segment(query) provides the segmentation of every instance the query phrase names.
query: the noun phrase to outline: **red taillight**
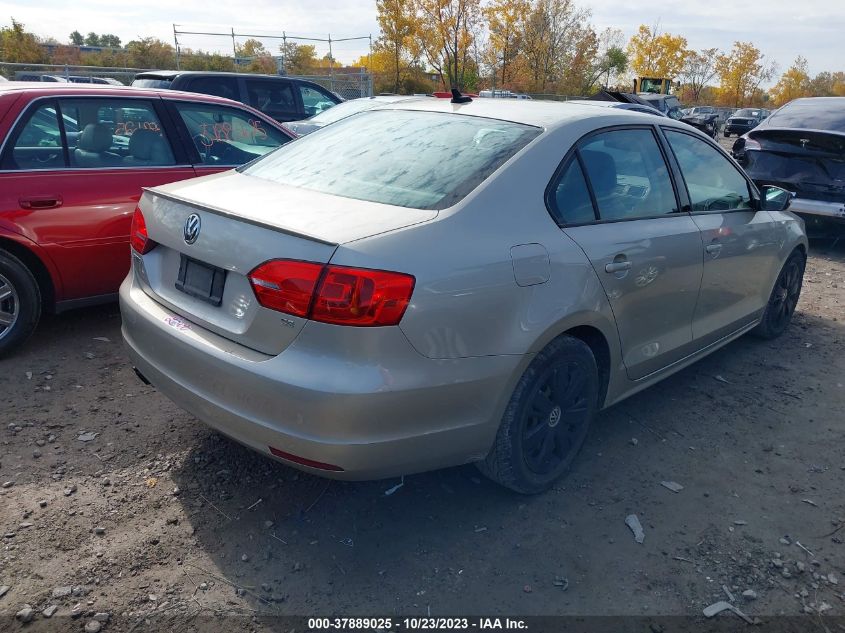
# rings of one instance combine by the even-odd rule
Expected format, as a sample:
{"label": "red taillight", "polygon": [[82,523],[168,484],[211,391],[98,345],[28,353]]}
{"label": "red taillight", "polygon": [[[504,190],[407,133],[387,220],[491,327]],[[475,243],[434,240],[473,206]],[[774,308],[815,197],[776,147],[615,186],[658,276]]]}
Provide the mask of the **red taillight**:
{"label": "red taillight", "polygon": [[265,307],[297,316],[307,318],[315,288],[324,267],[320,264],[288,260],[272,260],[261,265],[249,274],[249,279],[259,303]]}
{"label": "red taillight", "polygon": [[136,207],[133,215],[130,232],[130,244],[133,250],[143,255],[149,252],[155,247],[156,243],[148,238],[146,225],[144,217],[139,207]]}
{"label": "red taillight", "polygon": [[414,287],[414,277],[406,274],[377,270],[353,268],[287,260],[273,260],[260,266],[250,273],[249,278],[259,303],[264,307],[326,323],[356,326],[386,326],[399,324],[408,304]]}

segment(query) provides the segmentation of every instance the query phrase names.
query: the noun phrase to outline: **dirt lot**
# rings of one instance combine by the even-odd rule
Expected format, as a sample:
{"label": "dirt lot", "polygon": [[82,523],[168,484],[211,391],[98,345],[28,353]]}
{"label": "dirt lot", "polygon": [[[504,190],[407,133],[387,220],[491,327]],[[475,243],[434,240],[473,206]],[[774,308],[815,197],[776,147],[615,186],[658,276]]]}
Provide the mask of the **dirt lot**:
{"label": "dirt lot", "polygon": [[[339,483],[304,475],[224,440],[136,379],[122,353],[117,306],[83,310],[46,320],[21,354],[0,362],[0,484],[0,587],[0,631],[23,627],[13,617],[26,603],[33,607],[33,629],[46,623],[41,611],[53,604],[63,630],[81,630],[98,611],[111,615],[103,630],[185,630],[173,623],[195,614],[596,614],[641,615],[694,614],[731,593],[741,610],[764,619],[780,614],[803,616],[807,630],[823,630],[824,617],[845,615],[845,322],[845,246],[814,245],[795,322],[786,335],[772,343],[746,337],[658,385],[601,414],[572,473],[551,492],[531,498],[516,496],[480,478],[471,466],[409,477],[392,496],[384,492],[399,482]],[[645,529],[645,542],[637,544],[624,519],[635,512]],[[243,627],[267,630],[260,620],[245,617]],[[684,486],[678,494],[660,485],[668,479]]]}

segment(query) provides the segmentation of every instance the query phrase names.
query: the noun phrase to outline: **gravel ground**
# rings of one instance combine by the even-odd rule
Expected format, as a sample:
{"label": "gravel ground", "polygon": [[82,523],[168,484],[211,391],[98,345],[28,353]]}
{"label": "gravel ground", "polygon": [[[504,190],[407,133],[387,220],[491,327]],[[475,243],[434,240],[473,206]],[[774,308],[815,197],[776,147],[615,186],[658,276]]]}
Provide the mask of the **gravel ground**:
{"label": "gravel ground", "polygon": [[[814,244],[794,325],[782,338],[768,343],[746,336],[658,385],[602,413],[571,473],[553,491],[534,497],[518,497],[480,478],[471,465],[410,477],[389,497],[384,492],[400,482],[334,483],[298,472],[253,453],[217,435],[134,377],[120,343],[119,312],[114,305],[47,318],[20,354],[0,362],[0,535],[0,631],[62,622],[63,630],[187,630],[186,617],[240,613],[242,628],[268,630],[256,614],[330,615],[455,614],[699,615],[708,604],[729,599],[752,617],[799,616],[815,631],[826,617],[845,615],[845,332],[844,328],[845,245]],[[636,513],[646,537],[637,544],[624,520]],[[660,482],[675,482],[684,488],[675,493]]]}

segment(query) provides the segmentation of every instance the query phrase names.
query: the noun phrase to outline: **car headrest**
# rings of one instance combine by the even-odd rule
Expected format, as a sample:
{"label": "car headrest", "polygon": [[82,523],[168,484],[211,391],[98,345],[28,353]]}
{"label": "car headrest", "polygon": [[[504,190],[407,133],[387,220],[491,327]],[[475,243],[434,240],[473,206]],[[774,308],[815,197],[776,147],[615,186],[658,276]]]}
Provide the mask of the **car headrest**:
{"label": "car headrest", "polygon": [[589,150],[582,150],[581,156],[595,193],[599,197],[607,196],[613,193],[617,185],[617,172],[614,158],[609,154],[601,151]]}
{"label": "car headrest", "polygon": [[147,129],[137,129],[130,137],[128,146],[129,154],[138,159],[143,160],[151,160],[156,150],[161,151],[161,146],[162,139],[158,133]]}
{"label": "car headrest", "polygon": [[86,125],[78,140],[77,148],[86,151],[101,153],[109,150],[113,142],[113,137],[110,128],[104,124],[98,123],[91,123]]}

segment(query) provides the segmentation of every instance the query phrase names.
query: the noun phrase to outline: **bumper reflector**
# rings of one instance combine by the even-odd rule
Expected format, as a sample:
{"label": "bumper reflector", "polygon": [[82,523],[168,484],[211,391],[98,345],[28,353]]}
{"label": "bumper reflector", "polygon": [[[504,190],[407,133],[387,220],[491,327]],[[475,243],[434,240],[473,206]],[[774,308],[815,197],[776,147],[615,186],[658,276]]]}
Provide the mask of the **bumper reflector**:
{"label": "bumper reflector", "polygon": [[313,468],[327,471],[342,472],[344,469],[338,466],[317,461],[294,455],[271,446],[268,446],[269,450],[274,456],[299,464]]}

